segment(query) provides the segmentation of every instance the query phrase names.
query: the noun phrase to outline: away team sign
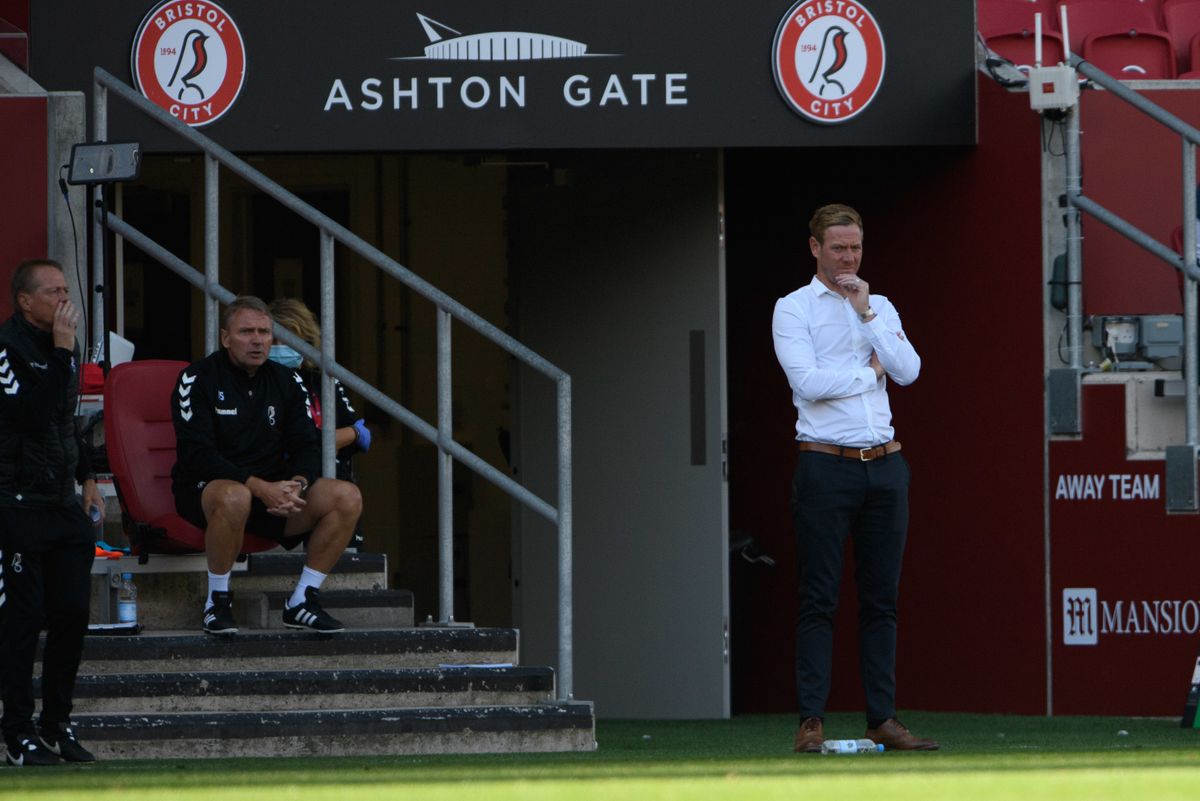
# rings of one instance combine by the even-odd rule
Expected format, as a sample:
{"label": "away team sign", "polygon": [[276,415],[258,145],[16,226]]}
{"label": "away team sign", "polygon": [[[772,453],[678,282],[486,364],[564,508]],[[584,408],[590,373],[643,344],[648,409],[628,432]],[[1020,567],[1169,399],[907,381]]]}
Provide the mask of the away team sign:
{"label": "away team sign", "polygon": [[150,100],[190,126],[200,127],[217,120],[233,106],[241,92],[245,76],[246,52],[240,31],[228,13],[216,3],[188,0],[164,0],[151,9],[143,19],[134,39],[131,62],[135,86]]}
{"label": "away team sign", "polygon": [[784,16],[777,31],[772,52],[772,63],[776,84],[781,94],[793,110],[816,123],[835,124],[847,122],[862,113],[875,97],[882,83],[886,60],[883,38],[877,21],[864,6],[853,0],[800,0]]}

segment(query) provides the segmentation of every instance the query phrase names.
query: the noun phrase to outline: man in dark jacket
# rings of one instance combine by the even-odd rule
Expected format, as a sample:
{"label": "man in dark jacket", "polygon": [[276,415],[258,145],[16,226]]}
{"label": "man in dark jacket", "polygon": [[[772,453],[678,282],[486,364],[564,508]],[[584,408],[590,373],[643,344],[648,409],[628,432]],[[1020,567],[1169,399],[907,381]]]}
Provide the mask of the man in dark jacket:
{"label": "man in dark jacket", "polygon": [[173,399],[173,419],[177,442],[177,460],[172,477],[178,514],[204,529],[210,586],[203,617],[203,631],[216,635],[236,634],[229,583],[231,569],[241,549],[245,530],[290,547],[306,540],[306,563],[293,595],[285,604],[283,623],[289,627],[333,634],[345,628],[322,609],[317,596],[321,583],[343,553],[361,513],[361,495],[354,483],[320,477],[320,442],[303,384],[291,370],[267,359],[272,342],[272,320],[267,306],[257,297],[239,297],[222,314],[221,349],[182,371]]}
{"label": "man in dark jacket", "polygon": [[[3,702],[2,728],[9,764],[22,766],[94,761],[94,757],[78,743],[70,726],[73,691],[89,617],[90,571],[94,556],[94,531],[83,508],[93,508],[103,516],[103,504],[81,444],[75,420],[80,358],[75,336],[79,313],[70,300],[61,266],[52,260],[32,260],[18,266],[11,285],[15,314],[0,327],[0,692]],[[48,633],[43,658],[43,699],[38,731],[34,732],[32,675],[35,651],[43,620]],[[76,500],[76,481],[82,485],[83,505]]]}

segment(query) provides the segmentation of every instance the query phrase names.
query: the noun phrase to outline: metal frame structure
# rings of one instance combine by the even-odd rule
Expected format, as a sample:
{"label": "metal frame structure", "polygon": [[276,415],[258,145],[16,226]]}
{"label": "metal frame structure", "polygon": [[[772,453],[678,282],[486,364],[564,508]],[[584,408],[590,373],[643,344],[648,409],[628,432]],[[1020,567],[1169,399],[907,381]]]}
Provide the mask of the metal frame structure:
{"label": "metal frame structure", "polygon": [[[1200,378],[1198,371],[1197,282],[1200,278],[1196,254],[1196,145],[1200,143],[1200,130],[1158,106],[1085,60],[1072,54],[1071,64],[1079,73],[1180,136],[1182,148],[1182,255],[1178,253],[1083,194],[1081,183],[1079,101],[1067,111],[1065,144],[1066,154],[1068,338],[1069,365],[1077,388],[1082,372],[1082,255],[1079,211],[1085,212],[1184,274],[1183,318],[1184,336],[1183,370],[1186,424],[1186,445],[1168,448],[1167,485],[1191,485],[1180,494],[1184,501],[1173,504],[1170,490],[1167,498],[1169,511],[1196,511],[1198,507],[1196,488],[1196,461],[1200,420],[1198,397]],[[1178,470],[1186,471],[1181,482],[1174,482],[1171,473]]]}
{"label": "metal frame structure", "polygon": [[[247,164],[237,156],[175,118],[102,68],[94,69],[92,141],[106,141],[109,92],[205,153],[205,271],[201,273],[111,212],[103,222],[98,211],[93,220],[93,267],[97,297],[103,299],[103,270],[104,226],[128,241],[205,293],[206,349],[210,352],[217,348],[218,303],[229,303],[235,295],[218,283],[218,166],[223,166],[320,229],[321,318],[323,334],[320,352],[276,323],[275,336],[321,367],[323,408],[335,409],[334,378],[438,447],[439,625],[455,626],[453,604],[453,542],[452,469],[456,459],[557,526],[558,538],[558,665],[556,691],[559,700],[573,699],[572,564],[572,467],[571,376],[553,364]],[[557,391],[557,508],[453,440],[451,409],[451,327],[456,319],[555,382]],[[340,243],[437,306],[437,424],[433,426],[338,363],[334,357],[334,242]],[[322,466],[324,476],[334,476],[335,455],[333,426],[322,427]],[[93,311],[93,337],[100,342],[105,328],[102,300]]]}

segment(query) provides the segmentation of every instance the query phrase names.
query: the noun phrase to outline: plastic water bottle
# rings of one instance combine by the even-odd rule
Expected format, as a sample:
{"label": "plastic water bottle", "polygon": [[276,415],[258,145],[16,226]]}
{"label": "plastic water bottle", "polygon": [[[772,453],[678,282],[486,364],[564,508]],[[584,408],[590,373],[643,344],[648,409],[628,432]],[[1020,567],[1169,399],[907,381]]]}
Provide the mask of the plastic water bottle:
{"label": "plastic water bottle", "polygon": [[133,582],[132,573],[122,573],[121,581],[117,593],[117,614],[118,622],[124,624],[135,624],[138,618],[137,607],[137,589]]}
{"label": "plastic water bottle", "polygon": [[884,748],[883,744],[878,744],[868,739],[845,739],[841,740],[825,740],[821,746],[821,754],[861,754],[882,752]]}

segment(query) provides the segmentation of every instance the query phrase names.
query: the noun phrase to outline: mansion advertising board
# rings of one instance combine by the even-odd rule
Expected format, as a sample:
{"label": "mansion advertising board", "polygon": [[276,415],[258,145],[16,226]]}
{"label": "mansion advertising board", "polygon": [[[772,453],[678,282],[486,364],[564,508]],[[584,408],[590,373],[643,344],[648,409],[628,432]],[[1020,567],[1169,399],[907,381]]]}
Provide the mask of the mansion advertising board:
{"label": "mansion advertising board", "polygon": [[1200,595],[1195,578],[1200,551],[1197,517],[1166,513],[1164,464],[1161,458],[1133,458],[1126,450],[1125,430],[1118,422],[1125,419],[1125,387],[1117,384],[1092,384],[1084,386],[1083,403],[1084,437],[1050,442],[1048,499],[1050,503],[1048,617],[1052,666],[1052,704],[1055,714],[1177,715],[1183,710],[1200,640]]}
{"label": "mansion advertising board", "polygon": [[[579,0],[571,3],[543,0],[499,4],[469,0],[342,0],[168,0],[80,5],[69,0],[44,0],[32,6],[33,78],[50,90],[89,90],[93,66],[102,66],[178,117],[236,150],[332,151],[637,147],[963,145],[975,140],[974,14],[971,5],[925,0],[794,0],[750,4]],[[170,149],[171,138],[116,105],[110,112],[110,137],[139,139],[149,149]]]}

